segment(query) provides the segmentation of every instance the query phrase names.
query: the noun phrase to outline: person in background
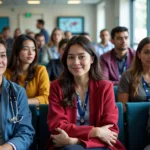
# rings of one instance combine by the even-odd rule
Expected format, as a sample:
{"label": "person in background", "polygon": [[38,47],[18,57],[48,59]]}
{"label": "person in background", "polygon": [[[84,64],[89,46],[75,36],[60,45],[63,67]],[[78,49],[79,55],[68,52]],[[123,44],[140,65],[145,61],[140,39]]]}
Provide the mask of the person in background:
{"label": "person in background", "polygon": [[131,67],[133,59],[135,55],[135,51],[128,47],[129,46],[128,41],[128,35],[129,37],[128,28],[119,26],[112,29],[111,34],[112,41],[115,47],[110,51],[102,55],[101,55],[100,59],[100,63],[103,71],[103,76],[108,80],[112,81],[115,84],[113,85],[118,85],[119,82],[123,72],[124,72],[130,67]]}
{"label": "person in background", "polygon": [[16,28],[14,32],[14,40],[21,35],[21,31],[20,28]]}
{"label": "person in background", "polygon": [[86,37],[89,41],[90,40],[91,42],[91,38],[88,32],[83,32],[79,35],[82,36]]}
{"label": "person in background", "polygon": [[66,31],[65,33],[64,31],[65,39],[66,39],[70,40],[72,37],[73,36],[71,32],[70,31]]}
{"label": "person in background", "polygon": [[147,37],[142,40],[141,41],[138,46],[132,68],[131,68],[125,72],[121,78],[121,79],[118,86],[118,101],[123,103],[125,106],[126,102],[146,102],[150,101],[150,96],[149,98],[150,92],[150,56],[149,58],[150,52],[150,37]]}
{"label": "person in background", "polygon": [[63,39],[64,35],[62,31],[58,28],[54,28],[51,35],[50,42],[48,44],[48,48],[44,50],[42,59],[42,63],[45,64],[47,64],[51,61],[49,60],[55,59],[59,59],[60,55],[59,56],[58,48],[59,42]]}
{"label": "person in background", "polygon": [[30,29],[26,29],[25,32],[25,33],[27,36],[30,31],[31,33]]}
{"label": "person in background", "polygon": [[35,39],[37,43],[38,51],[38,63],[42,63],[42,59],[44,51],[44,50],[47,51],[47,46],[45,45],[46,43],[45,42],[45,38],[43,34],[39,33],[35,35]]}
{"label": "person in background", "polygon": [[111,82],[107,81],[102,78],[99,64],[98,59],[90,41],[86,38],[82,36],[74,36],[68,43],[65,49],[62,59],[62,63],[64,67],[63,73],[59,79],[52,82],[51,84],[49,101],[48,118],[48,126],[51,133],[52,143],[50,143],[49,150],[51,150],[56,147],[57,150],[86,150],[84,149],[93,150],[125,150],[124,146],[117,140],[118,136],[118,128],[117,124],[118,120],[118,109],[115,103],[114,96],[113,85]]}
{"label": "person in background", "polygon": [[[7,65],[6,45],[5,45],[4,41],[0,41],[0,111],[0,139],[0,150],[27,150],[31,144],[33,140],[34,133],[35,133],[34,129],[32,125],[31,114],[27,101],[27,97],[24,89],[18,85],[6,79],[3,75],[6,69]],[[18,115],[16,116],[15,117],[12,111],[14,110],[15,114],[16,115],[18,109]],[[11,95],[13,94],[14,96]]]}
{"label": "person in background", "polygon": [[7,79],[12,81],[22,86],[26,91],[28,98],[28,103],[37,105],[37,106],[41,104],[48,104],[49,89],[50,85],[49,79],[47,71],[45,67],[40,65],[37,65],[38,56],[38,52],[36,43],[34,39],[29,36],[25,35],[20,35],[15,41],[13,45],[13,47],[11,55],[6,72],[4,74]]}
{"label": "person in background", "polygon": [[37,22],[36,26],[39,30],[40,28],[40,33],[44,35],[46,44],[48,44],[49,40],[49,36],[50,37],[47,30],[44,28],[45,22],[44,20],[40,19],[38,19]]}
{"label": "person in background", "polygon": [[4,27],[2,31],[3,40],[6,42],[7,48],[7,53],[9,57],[12,50],[13,40],[10,35],[10,28],[8,27]]}
{"label": "person in background", "polygon": [[47,66],[47,68],[46,66],[48,72],[49,78],[51,81],[52,81],[59,77],[63,71],[63,66],[61,62],[62,57],[66,46],[69,40],[67,39],[62,39],[59,43],[58,51],[60,55],[60,58],[59,59],[55,59],[51,60],[50,61]]}
{"label": "person in background", "polygon": [[35,37],[35,33],[31,31],[26,34],[34,39]]}
{"label": "person in background", "polygon": [[115,46],[111,43],[110,38],[110,34],[108,30],[106,29],[104,29],[100,31],[100,36],[101,42],[97,44],[96,52],[99,58],[102,54],[103,54],[113,49],[114,47]]}

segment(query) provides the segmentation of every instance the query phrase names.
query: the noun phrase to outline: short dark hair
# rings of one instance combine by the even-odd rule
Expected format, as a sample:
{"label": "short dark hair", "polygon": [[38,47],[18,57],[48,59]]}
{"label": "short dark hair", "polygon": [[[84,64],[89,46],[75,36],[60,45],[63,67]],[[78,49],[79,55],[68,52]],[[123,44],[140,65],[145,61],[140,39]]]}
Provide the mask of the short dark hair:
{"label": "short dark hair", "polygon": [[59,43],[58,49],[59,48],[60,49],[63,45],[68,43],[69,40],[67,39],[62,39]]}
{"label": "short dark hair", "polygon": [[121,32],[128,32],[128,28],[120,26],[113,28],[111,32],[111,38],[114,39],[116,33]]}
{"label": "short dark hair", "polygon": [[37,37],[45,36],[41,33],[37,33],[35,36],[35,39],[39,38]]}
{"label": "short dark hair", "polygon": [[38,19],[37,22],[42,25],[46,24],[45,23],[43,19]]}
{"label": "short dark hair", "polygon": [[100,32],[101,35],[104,31],[108,31],[109,33],[109,30],[105,28],[104,30],[103,28]]}
{"label": "short dark hair", "polygon": [[89,37],[89,33],[87,32],[83,32],[79,34],[82,36],[88,35]]}
{"label": "short dark hair", "polygon": [[9,30],[11,29],[8,27],[3,27],[2,32]]}

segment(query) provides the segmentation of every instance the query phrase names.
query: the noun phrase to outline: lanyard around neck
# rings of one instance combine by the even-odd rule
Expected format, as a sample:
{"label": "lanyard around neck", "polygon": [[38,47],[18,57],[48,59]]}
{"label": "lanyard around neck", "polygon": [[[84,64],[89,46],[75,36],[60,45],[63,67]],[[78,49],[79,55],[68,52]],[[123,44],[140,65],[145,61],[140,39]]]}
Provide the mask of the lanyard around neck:
{"label": "lanyard around neck", "polygon": [[119,70],[119,78],[121,78],[121,77],[124,71],[125,72],[127,68],[127,58],[124,63],[122,68],[120,69],[118,66]]}
{"label": "lanyard around neck", "polygon": [[142,82],[144,90],[146,94],[146,97],[147,101],[150,101],[150,94],[146,85],[147,84],[143,77],[142,78]]}
{"label": "lanyard around neck", "polygon": [[85,118],[84,120],[85,114],[86,109],[87,111],[87,105],[89,97],[89,92],[87,91],[86,93],[85,100],[83,108],[82,107],[79,100],[80,98],[78,94],[77,97],[77,106],[80,117],[80,125],[84,125],[85,123]]}

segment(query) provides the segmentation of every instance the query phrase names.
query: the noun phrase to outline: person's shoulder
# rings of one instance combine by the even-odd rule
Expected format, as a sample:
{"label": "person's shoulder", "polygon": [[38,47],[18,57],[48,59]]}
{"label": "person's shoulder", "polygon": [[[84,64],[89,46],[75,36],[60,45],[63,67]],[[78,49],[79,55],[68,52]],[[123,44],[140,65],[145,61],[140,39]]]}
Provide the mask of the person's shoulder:
{"label": "person's shoulder", "polygon": [[6,84],[7,84],[12,87],[15,93],[18,94],[22,91],[24,91],[24,88],[20,86],[20,85],[16,83],[6,79],[7,78],[3,78],[5,83]]}
{"label": "person's shoulder", "polygon": [[111,81],[102,79],[103,80],[99,80],[97,81],[100,86],[108,86],[112,85],[112,82]]}
{"label": "person's shoulder", "polygon": [[113,49],[109,51],[103,54],[102,54],[100,58],[107,61],[108,60],[110,60],[112,56],[113,50]]}
{"label": "person's shoulder", "polygon": [[37,65],[36,68],[36,72],[42,71],[47,69],[46,68],[44,65]]}
{"label": "person's shoulder", "polygon": [[59,80],[57,78],[55,81],[54,79],[51,83],[51,85],[57,86],[61,86],[59,84]]}
{"label": "person's shoulder", "polygon": [[134,49],[130,48],[127,49],[133,54],[137,53],[136,52]]}
{"label": "person's shoulder", "polygon": [[55,89],[58,91],[61,90],[60,84],[58,79],[54,80],[51,82],[50,88]]}
{"label": "person's shoulder", "polygon": [[7,68],[5,72],[4,71],[4,76],[8,79],[10,79],[12,75],[12,71],[11,70]]}
{"label": "person's shoulder", "polygon": [[113,51],[113,49],[107,52],[100,56],[103,57],[110,57]]}
{"label": "person's shoulder", "polygon": [[95,83],[95,88],[97,86],[102,89],[112,86],[113,86],[113,83],[111,81],[102,79],[100,80],[96,80],[98,81],[92,80],[91,80],[94,85]]}
{"label": "person's shoulder", "polygon": [[35,71],[35,76],[41,76],[43,74],[47,73],[46,67],[43,65],[37,65]]}

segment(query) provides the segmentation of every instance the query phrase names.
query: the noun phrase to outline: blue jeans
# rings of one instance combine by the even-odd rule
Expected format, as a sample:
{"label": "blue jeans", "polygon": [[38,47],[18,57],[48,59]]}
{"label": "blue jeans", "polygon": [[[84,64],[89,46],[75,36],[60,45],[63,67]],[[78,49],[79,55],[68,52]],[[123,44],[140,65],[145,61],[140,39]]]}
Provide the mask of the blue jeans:
{"label": "blue jeans", "polygon": [[87,149],[80,145],[70,145],[66,146],[62,148],[57,148],[54,150],[110,150],[107,148],[87,148]]}

